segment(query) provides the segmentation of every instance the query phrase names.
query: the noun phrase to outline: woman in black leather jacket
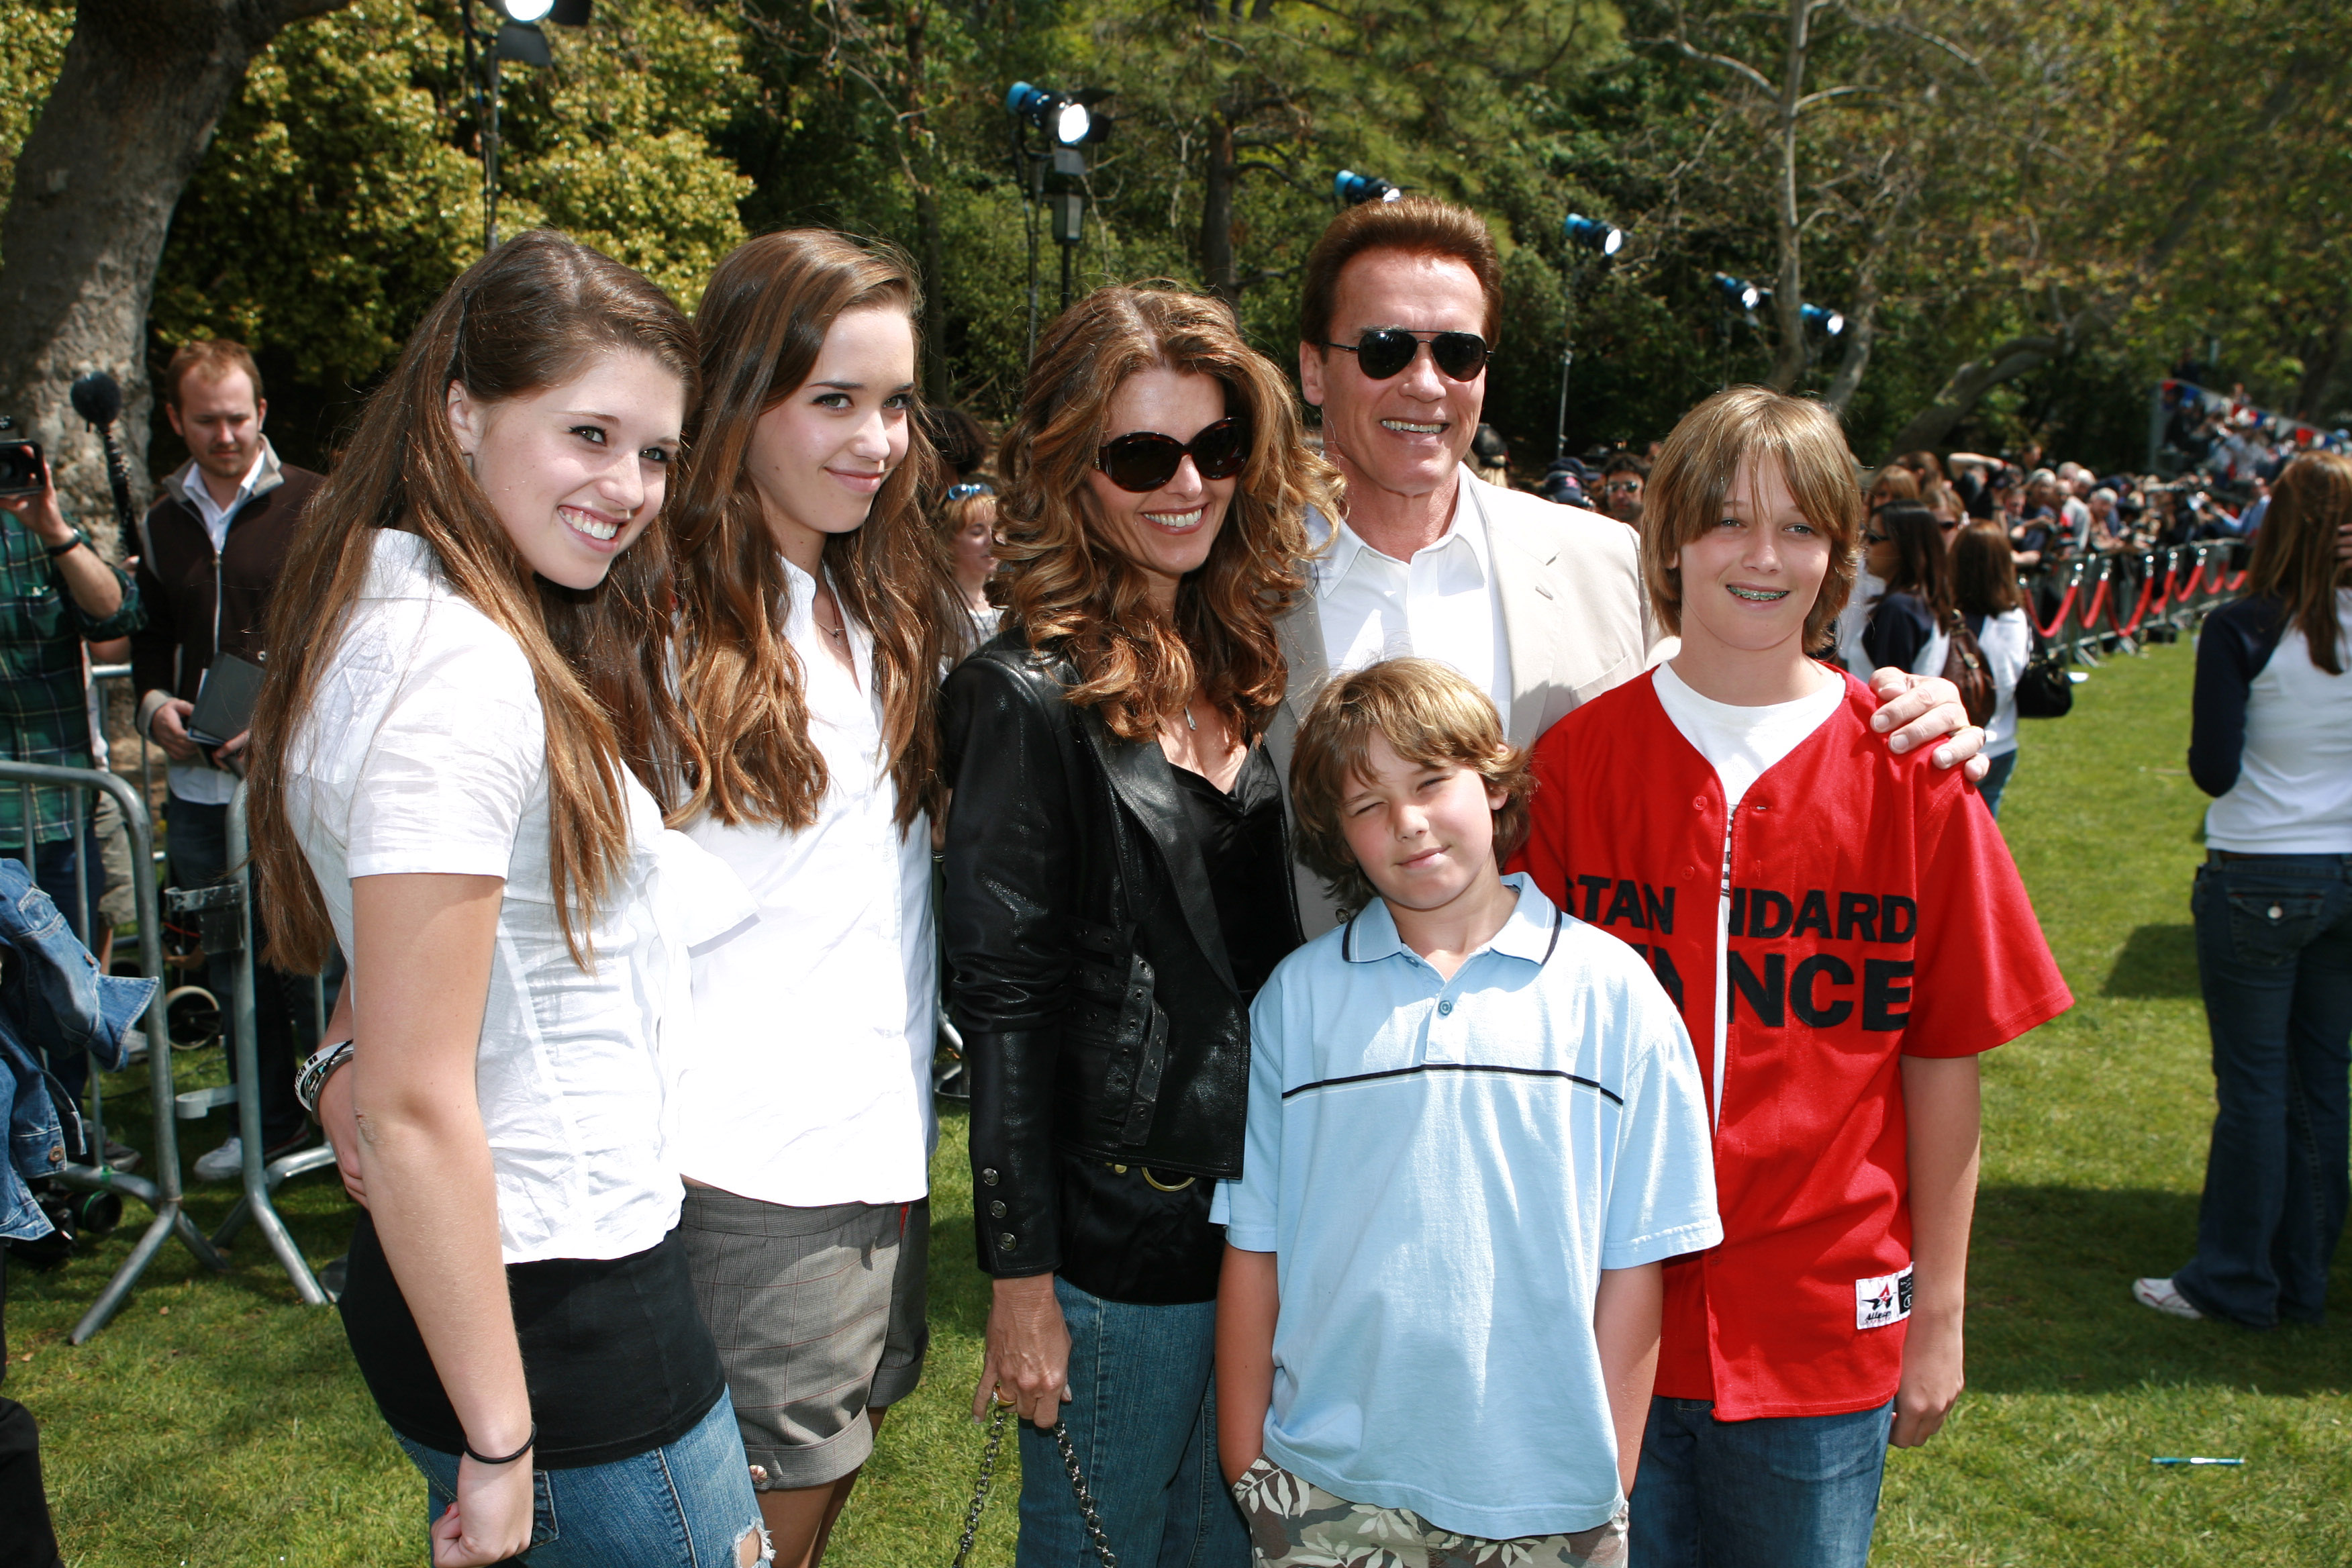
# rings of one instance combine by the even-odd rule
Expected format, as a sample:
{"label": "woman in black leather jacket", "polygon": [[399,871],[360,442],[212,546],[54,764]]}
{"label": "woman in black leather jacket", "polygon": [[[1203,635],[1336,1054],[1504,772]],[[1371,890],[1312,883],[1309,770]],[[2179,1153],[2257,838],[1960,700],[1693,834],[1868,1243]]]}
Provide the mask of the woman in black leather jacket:
{"label": "woman in black leather jacket", "polygon": [[1240,1173],[1248,1078],[1248,1004],[1273,967],[1299,941],[1279,779],[1259,739],[1284,690],[1273,617],[1299,588],[1306,507],[1332,502],[1333,473],[1306,449],[1286,378],[1244,342],[1225,305],[1182,293],[1112,288],[1089,295],[1047,330],[1003,453],[1008,604],[1002,633],[950,677],[943,704],[949,782],[944,919],[954,1015],[966,1043],[972,1089],[971,1144],[981,1266],[995,1279],[976,1415],[1000,1398],[1025,1417],[1020,1568],[1077,1564],[1087,1545],[1050,1427],[1064,1422],[1119,1559],[1242,1568],[1249,1547],[1215,1460],[1212,1375],[1221,1233],[1207,1222],[1213,1181]]}

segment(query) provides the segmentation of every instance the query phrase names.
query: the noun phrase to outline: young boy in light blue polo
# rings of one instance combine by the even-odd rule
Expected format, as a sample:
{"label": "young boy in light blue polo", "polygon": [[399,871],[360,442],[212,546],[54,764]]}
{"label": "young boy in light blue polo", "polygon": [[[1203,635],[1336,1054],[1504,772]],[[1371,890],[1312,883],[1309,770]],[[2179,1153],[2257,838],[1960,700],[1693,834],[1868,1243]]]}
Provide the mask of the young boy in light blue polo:
{"label": "young boy in light blue polo", "polygon": [[1486,695],[1444,665],[1398,658],[1332,680],[1297,738],[1291,785],[1302,855],[1360,912],[1282,963],[1253,1006],[1252,1082],[1244,1177],[1220,1185],[1212,1218],[1228,1226],[1217,1334],[1219,1449],[1264,1568],[1372,1560],[1437,1568],[1491,1563],[1556,1568],[1624,1562],[1625,1511],[1658,1350],[1663,1260],[1719,1241],[1705,1101],[1683,1022],[1639,953],[1561,911],[1522,877],[1502,878],[1497,865],[1525,834],[1529,779]]}

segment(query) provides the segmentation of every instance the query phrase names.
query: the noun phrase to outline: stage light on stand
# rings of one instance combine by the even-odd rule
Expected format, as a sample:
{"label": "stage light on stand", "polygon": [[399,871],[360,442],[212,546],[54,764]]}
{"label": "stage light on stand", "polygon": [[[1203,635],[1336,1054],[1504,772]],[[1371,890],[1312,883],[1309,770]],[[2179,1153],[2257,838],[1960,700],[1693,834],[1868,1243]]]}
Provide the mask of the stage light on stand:
{"label": "stage light on stand", "polygon": [[1807,328],[1822,331],[1824,335],[1834,337],[1842,334],[1846,325],[1846,319],[1841,312],[1807,302],[1801,307],[1801,318]]}
{"label": "stage light on stand", "polygon": [[1108,121],[1097,122],[1089,104],[1101,94],[1071,94],[1047,89],[1023,81],[1013,84],[1004,101],[1009,113],[1033,126],[1052,143],[1071,148],[1106,138]]}
{"label": "stage light on stand", "polygon": [[1721,272],[1712,274],[1712,284],[1721,297],[1726,308],[1744,313],[1753,312],[1761,302],[1769,297],[1768,292],[1747,281]]}
{"label": "stage light on stand", "polygon": [[1571,213],[1563,221],[1563,233],[1571,245],[1594,252],[1604,258],[1614,258],[1622,248],[1625,239],[1624,231],[1604,222]]}
{"label": "stage light on stand", "polygon": [[498,0],[499,6],[512,21],[527,24],[535,24],[547,17],[553,7],[553,0]]}
{"label": "stage light on stand", "polygon": [[1403,194],[1400,187],[1382,178],[1342,169],[1336,174],[1333,186],[1335,197],[1342,206],[1352,206],[1372,201],[1391,202],[1401,199]]}
{"label": "stage light on stand", "polygon": [[481,133],[486,251],[495,247],[499,136],[499,66],[504,60],[543,68],[554,63],[551,46],[540,24],[543,21],[572,27],[586,27],[593,16],[593,0],[487,0],[487,7],[498,23],[494,30],[477,26],[474,0],[462,0],[460,26],[464,42],[466,76],[474,90]]}

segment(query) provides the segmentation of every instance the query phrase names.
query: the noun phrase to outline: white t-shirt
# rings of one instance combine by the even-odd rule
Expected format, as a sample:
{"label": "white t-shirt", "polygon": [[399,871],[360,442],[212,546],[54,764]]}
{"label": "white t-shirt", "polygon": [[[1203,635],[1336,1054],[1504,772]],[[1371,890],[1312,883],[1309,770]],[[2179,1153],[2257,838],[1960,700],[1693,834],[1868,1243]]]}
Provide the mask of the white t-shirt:
{"label": "white t-shirt", "polygon": [[1667,664],[1657,668],[1653,684],[1660,704],[1683,737],[1716,769],[1725,797],[1726,835],[1720,868],[1717,942],[1712,1082],[1716,1087],[1715,1116],[1720,1116],[1720,1087],[1725,1081],[1730,986],[1727,971],[1731,889],[1730,873],[1731,829],[1747,790],[1832,717],[1844,701],[1847,689],[1835,671],[1820,666],[1821,685],[1814,692],[1787,702],[1751,707],[1720,703],[1696,691]]}
{"label": "white t-shirt", "polygon": [[794,833],[769,825],[723,825],[706,812],[685,831],[741,877],[760,908],[760,923],[734,940],[698,955],[692,970],[698,1029],[680,1087],[680,1123],[690,1137],[682,1169],[692,1179],[757,1201],[798,1206],[903,1203],[924,1197],[937,1127],[930,1088],[937,987],[928,818],[919,814],[904,836],[895,823],[896,784],[882,766],[882,714],[874,692],[872,639],[865,627],[847,622],[856,680],[842,668],[812,614],[813,579],[787,562],[788,604],[784,630],[801,666],[811,737],[824,759],[829,783],[814,825]]}
{"label": "white t-shirt", "polygon": [[2018,744],[2017,685],[2032,657],[2032,638],[2025,611],[2021,606],[1988,618],[1978,639],[1998,697],[1997,710],[1987,728],[1983,753],[1990,758],[2015,751]]}
{"label": "white t-shirt", "polygon": [[[600,904],[593,925],[593,973],[583,973],[567,952],[551,890],[543,714],[528,660],[511,637],[450,590],[424,539],[387,529],[375,536],[371,571],[289,750],[286,807],[347,956],[352,952],[352,880],[358,877],[422,873],[502,877],[505,882],[477,1062],[477,1092],[494,1165],[504,1262],[624,1258],[653,1247],[676,1225],[682,1192],[670,1128],[673,1036],[690,1000],[687,962],[690,943],[721,938],[753,917],[740,883],[679,834],[664,831],[657,804],[624,772],[633,851]],[[352,985],[431,984],[431,976],[374,976],[355,968]]]}
{"label": "white t-shirt", "polygon": [[1489,695],[1507,720],[1512,708],[1509,658],[1486,520],[1465,474],[1461,474],[1448,531],[1437,541],[1402,562],[1370,547],[1342,521],[1337,524],[1311,508],[1306,521],[1316,552],[1310,570],[1328,669],[1335,675],[1393,657],[1423,657],[1447,664]]}

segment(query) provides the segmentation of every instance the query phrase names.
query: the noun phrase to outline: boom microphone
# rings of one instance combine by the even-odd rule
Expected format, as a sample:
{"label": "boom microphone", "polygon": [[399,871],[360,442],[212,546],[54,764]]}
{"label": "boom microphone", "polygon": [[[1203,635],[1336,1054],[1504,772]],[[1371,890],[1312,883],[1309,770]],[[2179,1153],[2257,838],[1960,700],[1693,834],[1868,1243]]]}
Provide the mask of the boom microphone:
{"label": "boom microphone", "polygon": [[127,545],[136,527],[136,517],[131,500],[127,466],[114,429],[122,407],[122,390],[112,376],[102,371],[94,371],[76,380],[68,393],[73,409],[100,435],[105,452],[110,488],[121,539]]}

